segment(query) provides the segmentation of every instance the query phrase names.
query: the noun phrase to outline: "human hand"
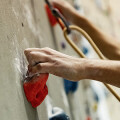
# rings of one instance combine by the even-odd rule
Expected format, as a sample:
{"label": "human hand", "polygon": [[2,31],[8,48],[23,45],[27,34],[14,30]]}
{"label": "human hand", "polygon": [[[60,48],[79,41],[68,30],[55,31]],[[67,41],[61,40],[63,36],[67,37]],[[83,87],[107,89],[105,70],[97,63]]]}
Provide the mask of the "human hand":
{"label": "human hand", "polygon": [[54,6],[59,9],[66,19],[71,22],[74,23],[74,22],[76,18],[77,12],[69,3],[64,0],[52,0],[51,2],[53,5]]}
{"label": "human hand", "polygon": [[[85,68],[84,59],[80,59],[69,56],[61,53],[49,48],[40,48],[42,49],[36,48],[28,48],[30,49],[26,49],[24,53],[25,53],[27,59],[29,64],[29,71],[31,76],[37,73],[50,73],[57,76],[62,77],[69,80],[73,81],[77,81],[84,78]],[[37,66],[36,64],[37,62]]]}

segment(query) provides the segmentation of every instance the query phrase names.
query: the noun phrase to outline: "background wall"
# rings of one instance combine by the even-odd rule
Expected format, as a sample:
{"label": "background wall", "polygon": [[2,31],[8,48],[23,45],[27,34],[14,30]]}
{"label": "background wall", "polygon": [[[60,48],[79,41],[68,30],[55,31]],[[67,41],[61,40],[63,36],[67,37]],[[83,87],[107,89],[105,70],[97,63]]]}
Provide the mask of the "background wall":
{"label": "background wall", "polygon": [[[100,84],[87,81],[86,82],[80,81],[78,84],[78,90],[74,93],[69,93],[67,96],[64,90],[63,78],[56,77],[51,74],[47,83],[49,91],[49,95],[48,95],[43,103],[36,109],[32,108],[30,104],[28,103],[24,94],[23,87],[23,79],[26,73],[27,67],[27,62],[23,53],[25,48],[34,47],[49,47],[60,51],[67,54],[78,57],[76,53],[72,49],[65,41],[61,29],[57,24],[53,29],[50,25],[44,8],[44,0],[1,0],[0,5],[0,109],[0,119],[3,120],[48,120],[48,111],[50,111],[49,105],[53,107],[58,107],[62,109],[70,116],[71,120],[85,120],[89,117],[93,120],[104,120],[98,117],[103,114],[99,112],[104,109],[94,109],[102,106],[106,106],[107,114],[107,120],[119,120],[120,105],[110,93],[108,93],[104,87],[99,87],[104,96],[104,102],[96,102],[94,98],[93,86],[97,85],[100,86],[102,85]],[[73,0],[67,1],[74,5],[75,5],[76,1],[79,8],[79,12],[83,14],[101,29],[119,39],[120,35],[119,33],[120,29],[119,27],[120,23],[119,12],[119,0]],[[95,57],[88,43],[80,42],[84,39],[80,37],[82,36],[76,35],[81,40],[77,43],[79,47],[87,45],[87,47],[89,50],[89,56]],[[62,43],[64,43],[66,47],[64,50],[62,47]],[[75,38],[76,34],[72,34],[73,38]],[[104,93],[108,94],[106,97]],[[89,109],[89,115],[88,111]]]}

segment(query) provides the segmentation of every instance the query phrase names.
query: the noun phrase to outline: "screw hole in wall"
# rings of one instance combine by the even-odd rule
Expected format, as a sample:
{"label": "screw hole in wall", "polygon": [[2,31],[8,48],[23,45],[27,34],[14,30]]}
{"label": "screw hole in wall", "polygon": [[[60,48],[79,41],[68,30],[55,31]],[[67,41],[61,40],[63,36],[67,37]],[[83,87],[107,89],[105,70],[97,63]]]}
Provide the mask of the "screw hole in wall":
{"label": "screw hole in wall", "polygon": [[24,27],[24,24],[22,22],[22,27]]}

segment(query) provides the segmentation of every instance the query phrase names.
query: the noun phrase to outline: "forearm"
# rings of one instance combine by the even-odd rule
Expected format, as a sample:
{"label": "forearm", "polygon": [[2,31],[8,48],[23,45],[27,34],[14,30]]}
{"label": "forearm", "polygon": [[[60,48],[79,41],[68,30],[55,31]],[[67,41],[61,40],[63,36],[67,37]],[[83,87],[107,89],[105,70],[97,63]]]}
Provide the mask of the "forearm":
{"label": "forearm", "polygon": [[[88,60],[84,59],[85,65],[84,63],[85,67],[84,76],[83,78],[85,79],[89,79],[96,80],[101,82],[110,84],[115,86],[120,87],[120,63],[119,61],[105,60]],[[80,69],[78,71],[82,70],[81,69],[81,64],[79,67]]]}
{"label": "forearm", "polygon": [[[48,73],[67,79],[73,81],[78,81],[84,79],[88,79],[95,80],[113,85],[119,87],[120,87],[120,61],[104,60],[97,60],[89,59],[77,58],[63,54],[52,49],[48,48],[40,48],[42,49],[34,48],[30,48],[25,50],[25,54],[27,59],[29,63],[29,75],[32,76],[35,74],[42,73]],[[32,66],[36,63],[40,63],[35,66]]]}
{"label": "forearm", "polygon": [[74,20],[73,20],[75,24],[79,26],[89,34],[89,35],[93,40],[98,47],[105,56],[110,59],[116,60],[120,60],[120,42],[116,40],[111,37],[106,35],[105,33],[101,31],[96,27],[89,21],[84,17],[82,17],[78,14],[75,14]]}
{"label": "forearm", "polygon": [[107,36],[104,32],[101,31],[94,25],[86,18],[82,16],[77,12],[76,11],[72,6],[63,0],[52,0],[52,4],[57,7],[57,8],[61,10],[62,13],[68,21],[72,22],[72,23],[77,25],[78,26],[79,26],[86,31],[93,40],[98,47],[105,56],[110,59],[116,60],[120,60],[120,42],[111,37]]}

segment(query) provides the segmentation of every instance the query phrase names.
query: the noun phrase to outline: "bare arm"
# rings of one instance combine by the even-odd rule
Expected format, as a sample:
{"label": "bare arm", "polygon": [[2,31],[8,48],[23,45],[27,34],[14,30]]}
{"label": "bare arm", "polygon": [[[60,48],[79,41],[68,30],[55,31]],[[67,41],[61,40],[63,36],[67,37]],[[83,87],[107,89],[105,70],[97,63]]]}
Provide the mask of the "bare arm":
{"label": "bare arm", "polygon": [[[120,61],[106,60],[86,60],[86,69],[85,73],[86,71],[85,79],[88,78],[86,79],[91,79],[96,80],[101,82],[110,84],[115,86],[120,87],[120,70],[119,72],[120,66]],[[80,69],[80,66],[79,67]]]}
{"label": "bare arm", "polygon": [[87,32],[90,36],[101,51],[107,58],[114,60],[120,60],[120,41],[117,40],[110,36],[106,34],[102,31],[98,29],[98,28],[85,18],[81,18],[81,16],[80,15],[76,15],[76,19],[74,21],[75,24],[79,26]]}
{"label": "bare arm", "polygon": [[114,60],[120,60],[120,42],[117,40],[111,37],[100,30],[86,18],[77,13],[77,12],[71,5],[66,2],[62,0],[53,0],[53,2],[52,3],[61,10],[63,14],[68,20],[74,24],[78,25],[79,26],[87,32],[90,36],[101,51],[107,58]]}
{"label": "bare arm", "polygon": [[[115,86],[120,87],[120,63],[119,61],[105,60],[92,60],[76,58],[66,55],[49,48],[45,48],[39,49],[31,48],[33,49],[27,49],[25,50],[25,54],[29,63],[29,68],[30,76],[31,76],[37,73],[48,73],[65,78],[72,81],[78,81],[84,79],[91,79],[106,83],[108,83]],[[37,63],[39,62],[41,63],[33,67],[36,63]]]}

